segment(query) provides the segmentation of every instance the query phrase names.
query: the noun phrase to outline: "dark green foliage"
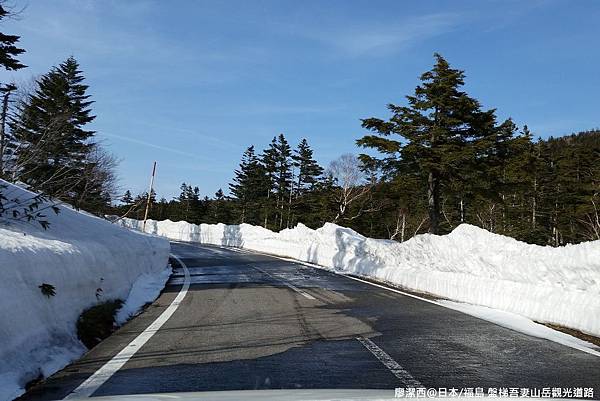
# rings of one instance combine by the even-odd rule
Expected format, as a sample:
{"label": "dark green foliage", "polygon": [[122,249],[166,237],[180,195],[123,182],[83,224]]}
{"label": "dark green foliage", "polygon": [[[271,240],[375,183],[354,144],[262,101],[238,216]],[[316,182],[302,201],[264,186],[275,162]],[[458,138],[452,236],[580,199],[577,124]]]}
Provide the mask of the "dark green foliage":
{"label": "dark green foliage", "polygon": [[113,333],[116,328],[115,319],[115,315],[118,310],[124,303],[120,300],[114,300],[101,303],[85,310],[80,316],[77,322],[77,334],[82,343],[89,349],[91,349]]}
{"label": "dark green foliage", "polygon": [[126,191],[122,197],[121,200],[122,203],[126,205],[131,205],[133,202],[133,198],[130,190],[126,190]]}
{"label": "dark green foliage", "polygon": [[18,179],[28,184],[35,190],[69,202],[77,207],[81,207],[87,204],[108,203],[110,199],[102,190],[102,181],[94,173],[98,161],[91,157],[94,144],[90,141],[95,132],[83,128],[95,118],[91,113],[89,96],[86,92],[88,87],[82,83],[84,79],[76,60],[72,56],[39,79],[36,91],[25,99],[18,107],[17,114],[11,118],[9,125],[20,149],[17,156],[15,173]]}
{"label": "dark green foliage", "polygon": [[375,188],[373,196],[380,199],[380,213],[388,217],[379,222],[371,214],[351,223],[354,227],[359,226],[361,232],[382,234],[381,225],[385,226],[390,238],[398,238],[399,226],[406,237],[408,226],[416,232],[429,225],[429,232],[441,233],[449,231],[461,223],[468,223],[529,242],[554,245],[600,238],[600,222],[598,218],[600,133],[592,132],[535,142],[526,125],[520,135],[511,119],[497,125],[493,110],[482,111],[478,102],[459,90],[463,84],[464,72],[450,68],[442,56],[436,55],[436,64],[432,70],[422,75],[422,85],[416,88],[414,96],[407,96],[408,106],[388,106],[393,116],[387,121],[374,118],[363,120],[363,126],[377,134],[365,136],[358,141],[359,146],[378,150],[380,157],[361,155],[363,164],[379,169],[382,182]]}
{"label": "dark green foliage", "polygon": [[264,168],[255,153],[254,146],[250,146],[244,153],[238,170],[235,171],[235,175],[233,181],[230,185],[230,191],[234,202],[238,205],[237,209],[238,213],[237,222],[242,223],[258,224],[261,216],[260,200],[265,196],[265,190],[267,177]]}
{"label": "dark green foliage", "polygon": [[[7,70],[17,70],[26,67],[16,57],[25,52],[25,50],[18,47],[17,44],[20,38],[19,36],[0,33],[0,65]],[[10,16],[10,11],[0,4],[0,21]]]}
{"label": "dark green foliage", "polygon": [[39,287],[43,295],[49,298],[55,296],[56,294],[56,290],[55,286],[47,283],[44,283],[38,286]]}
{"label": "dark green foliage", "polygon": [[486,191],[497,179],[498,169],[503,160],[515,128],[510,119],[497,127],[494,110],[482,111],[479,102],[460,90],[464,83],[464,71],[452,69],[443,57],[435,54],[436,62],[432,70],[421,75],[422,84],[415,89],[414,95],[407,96],[408,106],[389,105],[392,116],[388,121],[372,118],[363,120],[363,127],[373,131],[377,135],[367,135],[357,141],[358,146],[375,149],[384,156],[379,159],[366,155],[360,155],[365,165],[379,168],[385,176],[394,178],[403,172],[420,175],[427,179],[428,226],[431,233],[441,233],[442,200],[441,195],[444,187],[451,187],[464,204],[464,198]]}
{"label": "dark green foliage", "polygon": [[323,168],[313,159],[313,151],[310,147],[306,139],[302,139],[292,157],[294,167],[297,173],[295,192],[299,196],[313,190],[323,172]]}

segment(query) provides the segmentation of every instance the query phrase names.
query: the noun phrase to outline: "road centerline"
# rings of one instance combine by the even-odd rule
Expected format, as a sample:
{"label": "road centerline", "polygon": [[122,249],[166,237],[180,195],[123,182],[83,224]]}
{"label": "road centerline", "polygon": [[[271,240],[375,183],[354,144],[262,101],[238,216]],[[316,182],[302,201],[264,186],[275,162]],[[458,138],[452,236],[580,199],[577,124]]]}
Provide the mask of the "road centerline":
{"label": "road centerline", "polygon": [[252,268],[274,279],[275,280],[280,282],[294,291],[300,294],[306,298],[310,300],[316,300],[316,298],[310,294],[298,288],[292,284],[280,278],[273,275],[258,267],[252,265],[248,265]]}
{"label": "road centerline", "polygon": [[405,386],[415,387],[415,388],[424,386],[417,380],[405,369],[388,354],[371,340],[365,337],[359,336],[355,338],[369,351],[393,374],[399,379],[400,379]]}

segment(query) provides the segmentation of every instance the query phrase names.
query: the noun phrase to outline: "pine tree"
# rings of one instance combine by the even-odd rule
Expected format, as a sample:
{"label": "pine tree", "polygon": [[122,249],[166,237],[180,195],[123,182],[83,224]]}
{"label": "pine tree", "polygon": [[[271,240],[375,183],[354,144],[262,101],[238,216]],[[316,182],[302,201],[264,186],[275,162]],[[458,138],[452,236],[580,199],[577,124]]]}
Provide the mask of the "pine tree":
{"label": "pine tree", "polygon": [[293,177],[291,158],[291,149],[284,135],[280,134],[275,145],[275,185],[274,187],[276,195],[276,207],[278,210],[278,228],[282,230],[283,226],[285,205],[290,203],[292,191],[292,175]]}
{"label": "pine tree", "polygon": [[263,196],[263,188],[262,183],[264,179],[264,170],[255,153],[254,146],[250,146],[244,153],[238,169],[235,172],[235,176],[230,186],[230,191],[240,208],[239,223],[260,224],[260,210],[259,206],[260,200]]}
{"label": "pine tree", "polygon": [[[88,86],[82,83],[84,78],[75,59],[71,57],[39,79],[37,90],[18,106],[18,115],[11,119],[10,126],[19,145],[19,151],[17,155],[17,178],[44,193],[75,203],[87,185],[86,180],[91,178],[89,172],[92,167],[88,158],[94,145],[91,140],[95,132],[83,128],[94,119],[90,107],[92,103],[86,93]],[[87,188],[90,193],[96,192]]]}
{"label": "pine tree", "polygon": [[[0,106],[0,178],[4,177],[4,164],[7,147],[10,140],[9,134],[6,129],[6,120],[11,93],[18,88],[13,84],[2,84],[0,81],[0,90],[2,102]],[[16,59],[17,56],[25,52],[25,50],[15,46],[21,37],[14,35],[8,35],[0,32],[0,66],[7,70],[16,70],[27,67]],[[0,22],[5,18],[11,15],[10,11],[0,4]]]}
{"label": "pine tree", "polygon": [[214,199],[210,202],[208,215],[207,222],[218,223],[231,224],[231,214],[230,203],[223,192],[221,188],[218,189],[214,195]]}
{"label": "pine tree", "polygon": [[293,165],[296,169],[297,173],[296,188],[296,196],[301,195],[308,191],[313,190],[316,183],[323,172],[323,168],[313,159],[313,151],[310,147],[306,139],[302,139],[292,157]]}
{"label": "pine tree", "polygon": [[121,202],[126,205],[130,205],[133,204],[133,198],[130,190],[126,190],[126,191],[121,199]]}
{"label": "pine tree", "polygon": [[[7,70],[17,70],[26,67],[16,57],[25,52],[25,50],[17,46],[20,37],[15,35],[11,35],[0,33],[0,65]],[[0,4],[0,21],[7,17],[12,13]]]}
{"label": "pine tree", "polygon": [[181,220],[189,222],[190,210],[191,208],[189,195],[190,189],[187,184],[183,182],[180,187],[181,192],[178,198],[180,209],[180,214],[176,220]]}
{"label": "pine tree", "polygon": [[[363,127],[375,132],[377,135],[367,135],[357,141],[358,146],[375,149],[386,156],[382,159],[361,155],[364,165],[376,165],[387,173],[399,170],[402,164],[412,165],[422,174],[427,177],[427,199],[429,219],[429,231],[436,234],[440,233],[441,201],[441,194],[443,186],[448,184],[450,177],[460,179],[460,167],[486,153],[488,149],[485,145],[495,122],[494,110],[482,111],[479,102],[460,90],[464,83],[464,72],[451,68],[446,60],[439,54],[435,54],[436,62],[432,70],[421,75],[422,84],[415,89],[414,95],[407,96],[408,106],[398,106],[391,104],[387,107],[393,115],[388,122],[373,117],[363,120]],[[399,135],[399,139],[389,139],[389,135]]]}
{"label": "pine tree", "polygon": [[315,190],[318,181],[323,172],[323,168],[313,159],[313,152],[306,139],[302,139],[297,148],[292,156],[292,165],[297,173],[295,181],[295,187],[290,195],[290,201],[288,215],[288,227],[295,225],[296,221],[304,222],[311,218],[310,216],[317,207],[314,197],[310,196],[310,193]]}
{"label": "pine tree", "polygon": [[274,137],[269,145],[263,152],[260,159],[264,170],[263,191],[265,198],[262,206],[263,212],[263,228],[269,228],[269,219],[276,206],[274,201],[275,197],[274,192],[275,188],[277,161],[277,137]]}

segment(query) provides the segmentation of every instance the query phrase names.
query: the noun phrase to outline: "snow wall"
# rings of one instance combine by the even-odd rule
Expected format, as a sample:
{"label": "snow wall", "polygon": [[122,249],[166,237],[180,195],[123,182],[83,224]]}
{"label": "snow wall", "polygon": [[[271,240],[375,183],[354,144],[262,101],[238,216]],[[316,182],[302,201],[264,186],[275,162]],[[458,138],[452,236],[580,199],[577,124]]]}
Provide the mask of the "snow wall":
{"label": "snow wall", "polygon": [[[508,237],[492,233],[472,225],[462,224],[447,235],[440,236],[428,234],[418,235],[403,243],[392,241],[367,238],[350,229],[327,223],[316,231],[302,225],[276,233],[261,227],[249,225],[196,225],[185,222],[159,221],[149,220],[146,227],[147,232],[177,240],[238,247],[295,259],[316,264],[342,272],[376,279],[413,290],[429,293],[442,298],[485,306],[515,313],[537,321],[557,324],[600,336],[600,240],[556,248],[527,244]],[[127,219],[119,223],[131,228],[141,229],[141,222]]]}
{"label": "snow wall", "polygon": [[[170,247],[166,239],[134,232],[91,215],[79,212],[62,205],[57,216],[50,210],[44,210],[50,225],[46,231],[36,222],[0,222],[0,400],[10,400],[22,393],[26,382],[42,375],[47,377],[87,351],[77,338],[76,322],[82,311],[104,300],[119,299],[127,300],[124,309],[133,312],[160,292],[169,276],[170,271],[167,267]],[[34,194],[0,180],[0,185],[9,185],[1,193],[8,198],[30,199]],[[48,297],[43,295],[39,287],[43,282],[55,286],[56,295]],[[119,321],[125,320],[120,312]]]}

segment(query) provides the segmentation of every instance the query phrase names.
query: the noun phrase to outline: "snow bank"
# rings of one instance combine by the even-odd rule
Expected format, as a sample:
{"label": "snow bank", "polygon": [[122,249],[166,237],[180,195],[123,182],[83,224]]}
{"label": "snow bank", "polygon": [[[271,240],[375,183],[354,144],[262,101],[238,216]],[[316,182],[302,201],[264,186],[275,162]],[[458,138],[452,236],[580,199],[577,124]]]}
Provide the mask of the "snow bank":
{"label": "snow bank", "polygon": [[[367,238],[350,229],[328,223],[315,231],[302,225],[276,233],[266,229],[249,225],[198,225],[167,221],[148,221],[145,231],[173,239],[238,247],[292,258],[335,269],[342,272],[373,278],[456,301],[485,306],[521,315],[536,321],[558,324],[600,336],[600,241],[591,242],[555,248],[527,244],[508,237],[495,234],[474,226],[463,224],[447,235],[441,236],[427,234],[419,235],[403,243]],[[120,223],[131,228],[140,229],[141,223],[134,220],[127,220]]]}
{"label": "snow bank", "polygon": [[[0,400],[10,400],[22,393],[26,382],[39,376],[53,373],[84,353],[85,349],[76,336],[76,321],[83,310],[103,300],[124,299],[126,308],[120,316],[121,321],[157,294],[167,280],[169,271],[166,267],[168,262],[169,244],[165,239],[132,232],[102,219],[61,206],[59,216],[46,210],[50,227],[44,231],[38,223],[13,222],[9,225],[0,223]],[[2,193],[11,198],[29,199],[33,194],[11,185]],[[56,290],[56,296],[46,297],[38,287],[43,283],[52,284]],[[10,185],[1,180],[0,184]]]}

